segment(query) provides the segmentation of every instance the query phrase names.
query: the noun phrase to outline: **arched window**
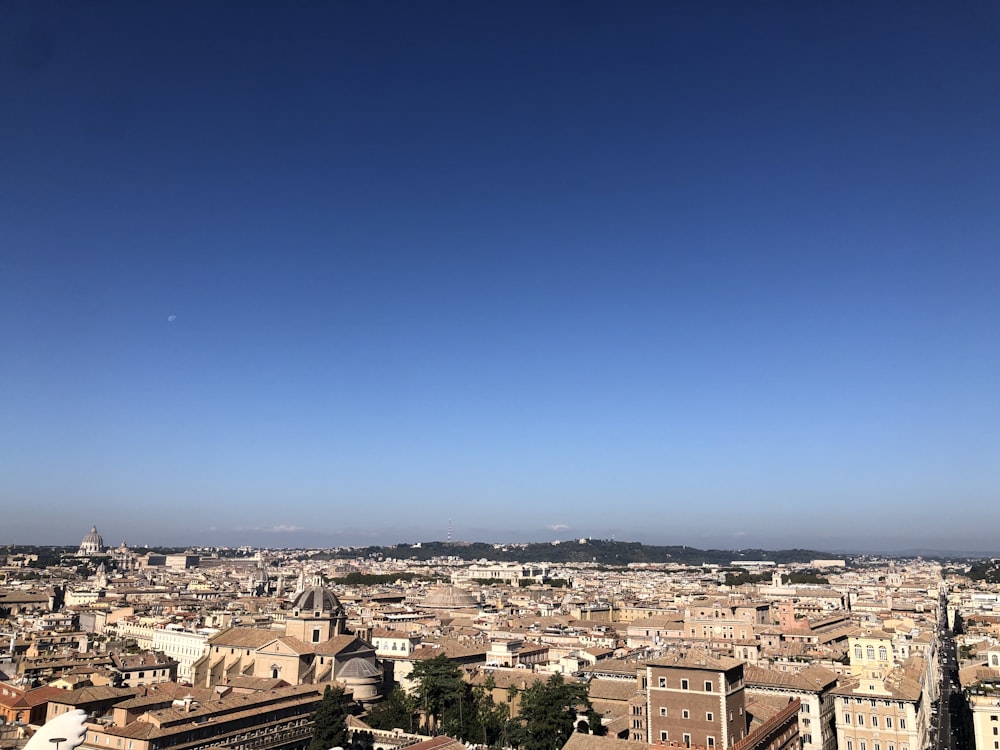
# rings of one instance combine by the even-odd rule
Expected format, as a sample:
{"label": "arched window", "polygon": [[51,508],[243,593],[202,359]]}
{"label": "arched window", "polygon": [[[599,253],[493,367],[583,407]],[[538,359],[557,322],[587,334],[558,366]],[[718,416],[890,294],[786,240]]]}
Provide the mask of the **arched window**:
{"label": "arched window", "polygon": [[875,650],[873,645],[868,645],[866,648],[866,656],[868,660],[875,660]]}
{"label": "arched window", "polygon": [[887,656],[887,650],[885,646],[880,646],[878,650],[879,656],[879,661],[887,661],[888,657]]}
{"label": "arched window", "polygon": [[855,645],[854,650],[855,658],[860,660],[862,657],[862,650],[860,645]]}
{"label": "arched window", "polygon": [[278,679],[280,671],[280,668],[276,665],[271,665],[271,677],[274,679]]}

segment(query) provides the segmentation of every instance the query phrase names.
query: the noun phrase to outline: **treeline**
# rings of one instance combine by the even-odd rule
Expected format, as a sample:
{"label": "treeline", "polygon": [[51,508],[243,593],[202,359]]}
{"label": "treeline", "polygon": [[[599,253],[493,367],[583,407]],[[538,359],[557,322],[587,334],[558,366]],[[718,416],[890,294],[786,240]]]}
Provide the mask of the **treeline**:
{"label": "treeline", "polygon": [[771,560],[779,564],[808,562],[814,559],[831,557],[831,553],[804,549],[776,550],[749,549],[735,550],[707,550],[686,546],[662,546],[623,541],[588,539],[583,543],[571,541],[558,544],[540,543],[503,547],[481,542],[469,543],[423,542],[418,548],[406,542],[392,546],[378,546],[340,551],[331,556],[346,558],[369,556],[426,561],[434,557],[453,556],[465,560],[487,559],[498,562],[513,562],[594,563],[605,566],[619,567],[634,563],[676,563],[688,565],[727,565],[736,560]]}
{"label": "treeline", "polygon": [[1000,562],[994,559],[973,563],[966,574],[969,579],[973,581],[983,581],[989,583],[1000,583]]}

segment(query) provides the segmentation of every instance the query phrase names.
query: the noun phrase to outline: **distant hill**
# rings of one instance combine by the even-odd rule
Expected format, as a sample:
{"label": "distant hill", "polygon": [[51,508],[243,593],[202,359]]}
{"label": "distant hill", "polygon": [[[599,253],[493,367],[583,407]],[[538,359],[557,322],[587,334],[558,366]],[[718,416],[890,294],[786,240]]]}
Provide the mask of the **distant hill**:
{"label": "distant hill", "polygon": [[667,546],[647,545],[637,542],[602,540],[588,540],[584,543],[570,541],[557,544],[535,543],[512,545],[496,545],[479,542],[423,542],[418,546],[403,544],[392,546],[375,546],[359,549],[344,550],[336,556],[351,557],[378,555],[399,559],[426,560],[436,557],[452,556],[467,560],[486,559],[499,562],[595,563],[606,566],[622,566],[632,563],[678,563],[688,565],[728,565],[735,560],[767,560],[779,563],[795,563],[837,557],[831,553],[804,549],[778,550],[747,549],[735,550],[704,550],[688,546]]}

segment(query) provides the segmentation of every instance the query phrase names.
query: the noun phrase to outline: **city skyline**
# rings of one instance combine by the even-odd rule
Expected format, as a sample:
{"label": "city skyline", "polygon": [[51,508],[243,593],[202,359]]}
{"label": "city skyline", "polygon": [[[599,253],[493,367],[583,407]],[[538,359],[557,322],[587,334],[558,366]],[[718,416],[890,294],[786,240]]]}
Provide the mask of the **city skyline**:
{"label": "city skyline", "polygon": [[72,544],[95,523],[112,543],[294,547],[383,544],[441,539],[451,518],[458,538],[480,541],[546,541],[591,536],[700,547],[887,551],[918,548],[1000,553],[992,530],[999,521],[1000,371],[1000,241],[1000,6],[880,2],[831,6],[536,3],[530,5],[171,3],[69,5],[53,1],[0,7],[0,82],[7,93],[0,162],[0,504],[0,543]]}

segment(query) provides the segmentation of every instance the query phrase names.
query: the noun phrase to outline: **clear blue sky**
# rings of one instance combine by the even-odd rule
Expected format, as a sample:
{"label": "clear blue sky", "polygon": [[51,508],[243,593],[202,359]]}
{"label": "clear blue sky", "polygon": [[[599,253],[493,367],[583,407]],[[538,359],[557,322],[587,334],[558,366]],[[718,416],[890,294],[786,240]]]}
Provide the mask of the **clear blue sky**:
{"label": "clear blue sky", "polygon": [[451,518],[456,538],[492,541],[605,537],[697,546],[1000,550],[1000,11],[998,3],[864,2],[829,3],[329,2],[7,2],[0,13],[0,542],[76,544],[94,523],[110,543],[322,545],[443,539]]}

